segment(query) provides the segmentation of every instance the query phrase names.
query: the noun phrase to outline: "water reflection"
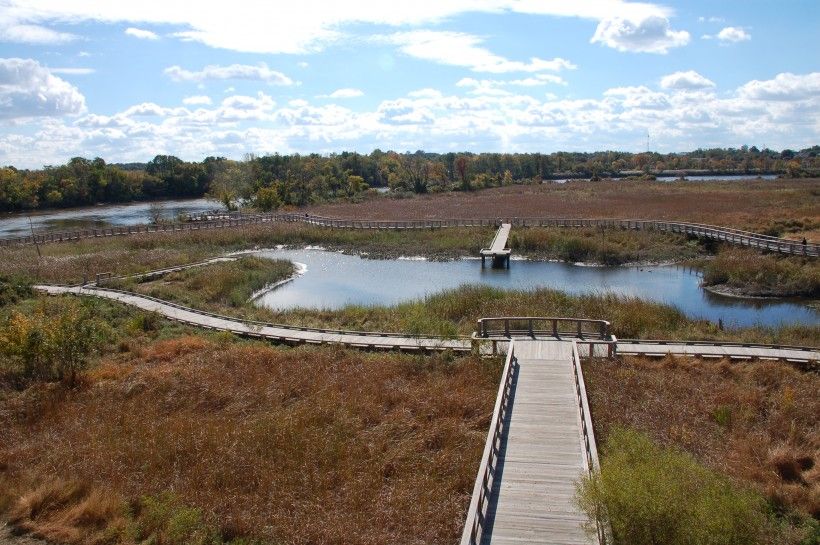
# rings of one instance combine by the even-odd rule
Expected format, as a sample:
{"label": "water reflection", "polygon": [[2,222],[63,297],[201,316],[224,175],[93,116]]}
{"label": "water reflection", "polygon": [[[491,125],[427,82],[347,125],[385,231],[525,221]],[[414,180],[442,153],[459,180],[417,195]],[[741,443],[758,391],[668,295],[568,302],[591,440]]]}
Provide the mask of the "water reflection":
{"label": "water reflection", "polygon": [[[132,225],[148,223],[152,220],[149,214],[150,202],[97,206],[63,210],[30,212],[30,216],[35,232],[55,231]],[[163,219],[173,220],[180,214],[200,214],[220,207],[214,201],[203,199],[181,200],[159,201],[163,208]],[[0,214],[0,237],[26,236],[30,233],[29,214],[21,213],[11,213],[9,214]]]}
{"label": "water reflection", "polygon": [[672,266],[638,267],[592,267],[550,262],[513,261],[509,269],[482,268],[479,259],[438,262],[405,259],[375,260],[319,250],[268,250],[260,253],[267,257],[285,259],[305,264],[308,269],[303,276],[266,294],[259,300],[259,304],[281,310],[298,307],[323,309],[337,309],[349,304],[370,305],[389,305],[429,295],[465,284],[480,284],[507,289],[527,289],[546,287],[573,293],[608,292],[634,296],[675,305],[690,317],[723,322],[726,326],[774,325],[785,323],[820,324],[820,313],[805,305],[793,301],[744,299],[716,295],[700,288],[700,275],[691,268]]}

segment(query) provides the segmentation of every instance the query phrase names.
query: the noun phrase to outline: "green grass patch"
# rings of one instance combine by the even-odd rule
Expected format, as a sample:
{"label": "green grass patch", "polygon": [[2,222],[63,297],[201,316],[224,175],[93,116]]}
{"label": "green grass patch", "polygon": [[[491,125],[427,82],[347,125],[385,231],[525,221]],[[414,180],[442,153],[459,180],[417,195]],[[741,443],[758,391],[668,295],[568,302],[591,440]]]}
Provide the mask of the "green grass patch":
{"label": "green grass patch", "polygon": [[737,486],[724,477],[702,466],[690,455],[679,450],[658,446],[646,435],[626,429],[615,429],[610,433],[603,451],[600,473],[584,479],[579,486],[577,499],[581,507],[594,520],[606,514],[616,543],[634,545],[750,545],[767,543],[770,524],[765,501],[759,494]]}
{"label": "green grass patch", "polygon": [[198,308],[236,308],[245,306],[253,294],[269,286],[287,279],[294,274],[294,267],[291,262],[283,260],[273,260],[251,256],[241,256],[235,260],[217,262],[170,273],[158,279],[140,283],[136,278],[115,282],[114,286],[177,302]]}

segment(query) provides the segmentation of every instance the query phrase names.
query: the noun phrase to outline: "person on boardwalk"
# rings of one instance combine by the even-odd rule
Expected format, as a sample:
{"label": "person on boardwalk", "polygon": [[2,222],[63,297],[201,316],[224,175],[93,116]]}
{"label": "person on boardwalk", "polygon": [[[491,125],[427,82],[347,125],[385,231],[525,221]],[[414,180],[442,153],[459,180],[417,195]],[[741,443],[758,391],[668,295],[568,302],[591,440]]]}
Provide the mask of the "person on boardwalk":
{"label": "person on boardwalk", "polygon": [[803,252],[805,256],[807,253],[807,240],[804,236],[802,240]]}

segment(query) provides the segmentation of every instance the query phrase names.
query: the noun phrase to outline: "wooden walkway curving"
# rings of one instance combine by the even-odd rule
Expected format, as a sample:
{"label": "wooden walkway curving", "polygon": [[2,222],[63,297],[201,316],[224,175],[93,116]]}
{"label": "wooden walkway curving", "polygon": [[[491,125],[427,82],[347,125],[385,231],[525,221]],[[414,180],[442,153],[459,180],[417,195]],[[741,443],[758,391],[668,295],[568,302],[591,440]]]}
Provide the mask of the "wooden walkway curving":
{"label": "wooden walkway curving", "polygon": [[461,545],[486,544],[590,544],[599,542],[598,535],[586,531],[587,518],[574,502],[576,482],[597,466],[597,452],[577,352],[572,341],[536,341],[516,340],[511,343],[501,388],[462,536]]}
{"label": "wooden walkway curving", "polygon": [[804,245],[797,241],[768,236],[732,228],[685,222],[631,219],[522,218],[512,217],[462,219],[391,220],[341,219],[302,214],[282,214],[273,213],[245,215],[226,219],[154,225],[140,225],[43,233],[29,236],[0,239],[0,247],[22,244],[68,242],[91,238],[100,238],[147,233],[180,232],[233,228],[278,222],[298,222],[321,227],[355,229],[385,229],[392,230],[498,226],[505,222],[514,227],[603,227],[633,230],[652,230],[684,234],[699,238],[720,241],[725,243],[792,255],[820,256],[820,245],[812,243]]}
{"label": "wooden walkway curving", "polygon": [[472,348],[469,340],[440,338],[429,336],[417,336],[376,332],[361,332],[285,326],[222,316],[189,308],[170,302],[143,295],[112,289],[96,287],[39,285],[33,288],[51,295],[60,295],[64,294],[99,297],[112,300],[150,312],[155,312],[171,320],[207,329],[230,332],[242,336],[266,339],[291,344],[335,344],[358,348],[411,351],[437,351],[450,350],[458,352],[470,352]]}
{"label": "wooden walkway curving", "polygon": [[[606,329],[599,329],[605,321],[567,318],[486,318],[479,322],[479,334],[472,337],[444,338],[381,332],[363,332],[302,327],[253,321],[213,314],[144,295],[108,288],[91,286],[35,285],[34,289],[52,295],[74,295],[100,297],[159,314],[169,319],[202,328],[232,332],[238,335],[265,339],[291,344],[338,344],[359,348],[414,351],[430,350],[435,351],[450,350],[461,352],[477,350],[481,353],[494,353],[497,347],[505,348],[511,336],[523,340],[537,337],[562,340],[576,339],[583,345],[588,343],[596,356],[612,355],[613,344],[617,353],[654,356],[667,354],[698,357],[728,357],[736,359],[765,359],[801,362],[820,362],[820,349],[805,347],[785,347],[703,341],[692,342],[676,341],[607,341],[603,339]],[[492,335],[482,323],[504,322],[508,323]],[[519,330],[511,329],[510,323],[523,321],[530,324],[528,329]],[[552,324],[540,331],[532,322]],[[480,336],[482,328],[488,336]]]}

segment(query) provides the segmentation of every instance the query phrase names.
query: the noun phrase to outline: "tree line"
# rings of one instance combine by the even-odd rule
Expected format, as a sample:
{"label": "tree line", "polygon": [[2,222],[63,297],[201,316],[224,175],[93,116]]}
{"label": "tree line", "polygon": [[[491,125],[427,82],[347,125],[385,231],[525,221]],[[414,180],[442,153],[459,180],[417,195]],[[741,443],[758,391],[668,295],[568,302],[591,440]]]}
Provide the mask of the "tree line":
{"label": "tree line", "polygon": [[17,169],[12,166],[0,168],[0,210],[7,211],[70,207],[107,203],[210,196],[231,209],[241,200],[266,210],[343,198],[353,198],[370,188],[389,188],[398,192],[419,193],[474,189],[518,183],[535,183],[556,178],[592,178],[639,176],[650,177],[663,171],[760,174],[779,173],[794,177],[817,175],[820,170],[820,145],[798,151],[788,150],[778,151],[744,146],[738,149],[700,149],[685,153],[570,152],[542,153],[400,153],[376,150],[369,154],[350,152],[326,155],[314,154],[247,156],[240,162],[216,156],[189,162],[170,155],[158,155],[146,163],[108,164],[101,158],[89,159],[75,157],[63,165],[34,170]]}

